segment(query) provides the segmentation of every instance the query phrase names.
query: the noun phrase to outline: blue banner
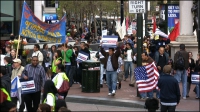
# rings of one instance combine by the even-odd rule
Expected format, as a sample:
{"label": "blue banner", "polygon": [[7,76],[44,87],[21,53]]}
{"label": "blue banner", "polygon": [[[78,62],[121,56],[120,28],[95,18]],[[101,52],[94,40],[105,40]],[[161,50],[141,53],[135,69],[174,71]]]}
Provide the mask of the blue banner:
{"label": "blue banner", "polygon": [[22,13],[21,22],[20,28],[19,35],[24,37],[31,38],[44,41],[55,43],[65,43],[66,41],[66,36],[65,38],[66,32],[66,15],[64,15],[62,19],[58,22],[53,24],[48,24],[40,20],[34,15],[32,11],[29,7],[26,2],[24,2],[23,7]]}
{"label": "blue banner", "polygon": [[[176,23],[178,23],[179,19],[179,10],[180,12],[179,5],[178,4],[174,5],[175,4],[171,5],[168,5],[168,32],[170,33],[173,29],[174,28]],[[162,5],[160,7],[160,16],[164,21],[165,19],[165,7],[166,6]]]}

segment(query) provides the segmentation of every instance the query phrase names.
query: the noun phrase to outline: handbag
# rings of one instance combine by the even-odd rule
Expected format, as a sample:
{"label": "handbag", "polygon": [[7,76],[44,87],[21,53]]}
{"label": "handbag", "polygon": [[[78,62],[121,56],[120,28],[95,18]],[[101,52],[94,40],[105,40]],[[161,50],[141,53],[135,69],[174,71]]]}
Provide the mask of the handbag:
{"label": "handbag", "polygon": [[58,90],[58,93],[65,93],[70,89],[69,82],[66,80],[64,80],[61,86]]}

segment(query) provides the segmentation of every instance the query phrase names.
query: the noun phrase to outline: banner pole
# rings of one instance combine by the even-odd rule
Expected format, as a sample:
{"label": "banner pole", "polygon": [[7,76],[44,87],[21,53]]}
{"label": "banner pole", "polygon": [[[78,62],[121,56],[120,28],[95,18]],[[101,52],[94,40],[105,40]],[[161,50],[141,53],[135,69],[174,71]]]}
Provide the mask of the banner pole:
{"label": "banner pole", "polygon": [[18,56],[19,47],[20,39],[20,34],[18,38],[18,43],[16,51],[16,59]]}

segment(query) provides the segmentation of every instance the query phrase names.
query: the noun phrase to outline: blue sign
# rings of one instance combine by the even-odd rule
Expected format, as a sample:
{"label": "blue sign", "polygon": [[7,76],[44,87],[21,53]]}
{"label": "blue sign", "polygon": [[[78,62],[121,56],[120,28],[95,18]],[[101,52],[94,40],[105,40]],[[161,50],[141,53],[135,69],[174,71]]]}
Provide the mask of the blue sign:
{"label": "blue sign", "polygon": [[117,47],[116,44],[118,40],[118,36],[103,36],[102,39],[102,47],[105,48],[116,48]]}
{"label": "blue sign", "polygon": [[52,20],[58,20],[58,18],[57,14],[43,14],[44,18],[45,16],[45,21]]}
{"label": "blue sign", "polygon": [[66,36],[65,38],[66,32],[66,15],[64,15],[62,19],[58,22],[53,24],[48,24],[40,20],[34,15],[32,11],[29,7],[26,2],[24,2],[23,7],[22,13],[21,22],[20,28],[19,35],[24,37],[31,38],[44,41],[55,43],[65,43],[66,41]]}
{"label": "blue sign", "polygon": [[[175,26],[176,22],[177,24],[179,20],[179,14],[180,8],[179,10],[179,5],[178,4],[176,5],[168,5],[168,32],[171,32]],[[165,7],[166,6],[162,5],[160,7],[160,16],[164,21],[165,19]]]}

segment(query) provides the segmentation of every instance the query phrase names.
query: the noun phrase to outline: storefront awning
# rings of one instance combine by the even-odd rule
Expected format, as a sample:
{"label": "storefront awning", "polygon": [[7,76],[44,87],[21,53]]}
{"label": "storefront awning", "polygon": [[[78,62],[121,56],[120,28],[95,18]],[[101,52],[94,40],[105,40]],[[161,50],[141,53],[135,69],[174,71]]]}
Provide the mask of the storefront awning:
{"label": "storefront awning", "polygon": [[57,14],[43,14],[43,16],[45,19],[45,21],[52,20],[58,20],[58,18]]}

